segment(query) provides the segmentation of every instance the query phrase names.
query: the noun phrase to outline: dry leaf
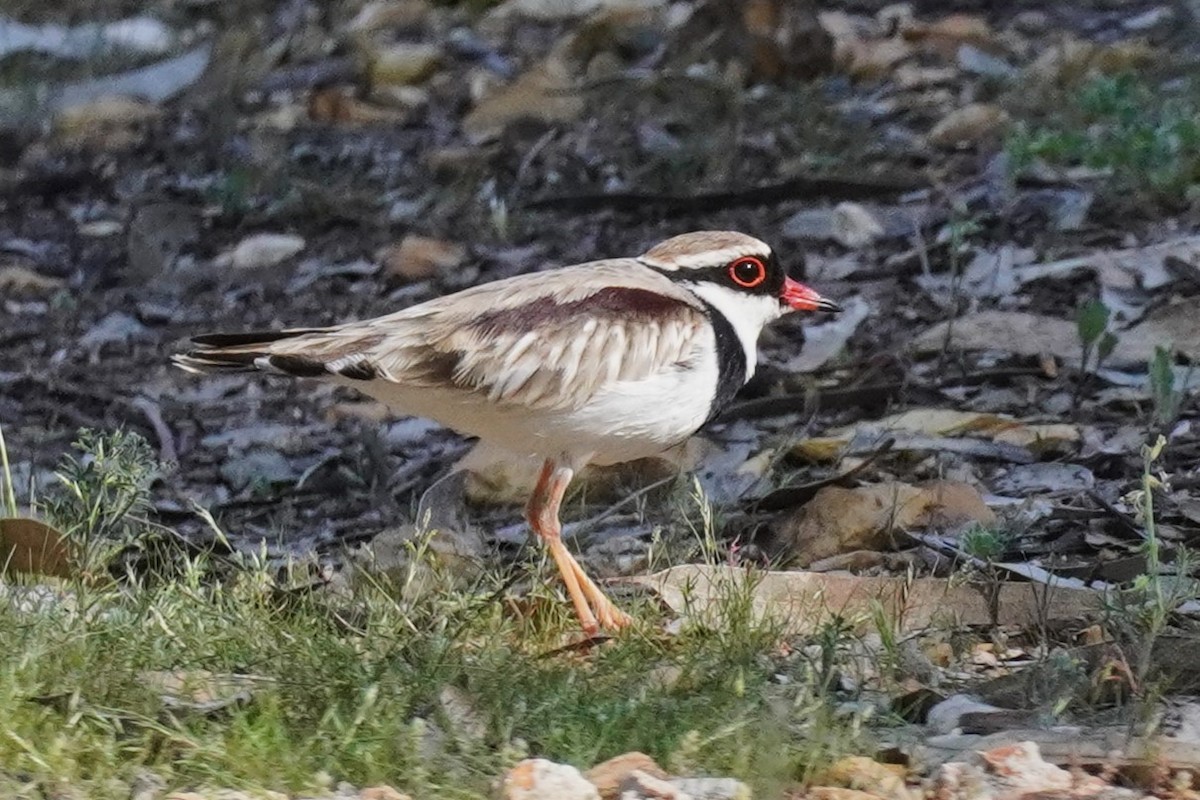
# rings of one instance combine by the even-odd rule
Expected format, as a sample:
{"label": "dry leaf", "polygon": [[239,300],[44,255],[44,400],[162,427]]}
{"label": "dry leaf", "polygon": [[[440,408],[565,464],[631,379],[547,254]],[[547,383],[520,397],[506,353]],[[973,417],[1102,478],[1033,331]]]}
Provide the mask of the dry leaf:
{"label": "dry leaf", "polygon": [[499,88],[487,95],[467,114],[462,123],[463,130],[472,142],[479,144],[499,136],[507,126],[519,120],[528,119],[548,124],[573,121],[583,113],[585,103],[573,90],[571,78],[564,60],[553,56],[515,79],[511,84]]}
{"label": "dry leaf", "polygon": [[972,45],[985,50],[995,50],[999,49],[987,20],[981,16],[965,14],[951,14],[933,23],[925,24],[912,20],[907,22],[902,28],[902,34],[907,40],[921,44],[924,49],[933,51],[948,59],[953,58],[962,45]]}
{"label": "dry leaf", "polygon": [[31,518],[11,517],[0,519],[0,561],[3,565],[3,571],[62,578],[72,577],[77,573],[71,562],[69,549],[63,534],[45,523]]}
{"label": "dry leaf", "polygon": [[936,123],[927,136],[929,143],[935,146],[948,149],[969,146],[974,146],[987,141],[998,141],[1006,129],[1010,119],[1007,112],[995,105],[984,103],[974,103],[952,111]]}
{"label": "dry leaf", "polygon": [[468,254],[462,245],[433,238],[415,235],[408,235],[397,244],[386,246],[376,253],[376,259],[382,264],[385,274],[411,281],[424,280],[444,271],[454,269],[462,264]]}
{"label": "dry leaf", "polygon": [[952,67],[932,67],[906,63],[901,65],[895,70],[893,78],[898,88],[905,90],[923,89],[948,84],[958,79],[959,71]]}
{"label": "dry leaf", "polygon": [[833,319],[818,325],[811,325],[806,328],[804,347],[785,363],[784,370],[789,373],[813,372],[840,354],[849,340],[870,314],[870,308],[865,300],[859,297],[853,297],[842,302],[843,311]]}
{"label": "dry leaf", "polygon": [[[999,351],[1030,357],[1039,357],[1049,354],[1066,363],[1079,364],[1081,349],[1076,322],[1028,313],[992,310],[979,312],[948,322],[938,323],[915,338],[910,346],[917,352],[938,352],[944,349],[976,351]],[[1115,348],[1105,362],[1108,366],[1133,365],[1143,367],[1154,355],[1156,346],[1169,346],[1193,361],[1200,359],[1200,298],[1190,297],[1173,304],[1156,309],[1138,324],[1128,329],[1115,331],[1118,338]]]}
{"label": "dry leaf", "polygon": [[375,124],[402,125],[412,116],[409,109],[385,107],[366,102],[355,97],[347,90],[340,88],[328,88],[315,91],[310,95],[307,110],[310,119],[317,122],[329,122],[352,125],[366,125]]}
{"label": "dry leaf", "polygon": [[381,49],[373,50],[367,54],[369,85],[374,88],[389,86],[418,84],[428,79],[440,62],[442,54],[440,49],[437,45],[405,43],[393,43]]}
{"label": "dry leaf", "polygon": [[864,421],[830,430],[822,436],[801,440],[793,447],[792,454],[812,461],[823,462],[837,459],[854,443],[871,446],[887,437],[895,438],[895,450],[927,448],[937,437],[959,437],[968,436],[988,439],[997,444],[1024,448],[1035,454],[1067,447],[1079,441],[1080,433],[1076,427],[1065,424],[1046,425],[1028,424],[1006,415],[938,408],[915,408],[872,421]]}
{"label": "dry leaf", "polygon": [[833,62],[834,39],[819,22],[815,2],[797,2],[793,0],[747,0],[742,5],[742,26],[749,39],[751,59],[750,77],[755,80],[778,81],[788,78],[809,79],[829,70]]}
{"label": "dry leaf", "polygon": [[993,441],[1007,443],[1026,448],[1038,455],[1069,452],[1082,440],[1081,432],[1077,426],[1065,423],[1051,423],[1047,424],[1033,424],[1011,427],[999,432],[993,437]]}
{"label": "dry leaf", "polygon": [[259,269],[268,268],[279,264],[294,256],[304,249],[306,242],[301,236],[288,234],[261,233],[248,236],[239,242],[234,249],[218,257],[217,264],[225,266],[231,266],[237,269]]}
{"label": "dry leaf", "polygon": [[898,532],[932,527],[956,527],[971,521],[991,526],[997,519],[973,487],[963,483],[950,481],[933,481],[919,485],[889,482],[851,489],[835,486],[823,487],[808,503],[779,520],[774,529],[774,543],[785,561],[803,566],[839,554],[864,549],[890,549]]}
{"label": "dry leaf", "polygon": [[8,295],[18,295],[28,293],[51,291],[62,287],[66,283],[61,279],[43,275],[24,265],[16,263],[0,266],[0,293]]}
{"label": "dry leaf", "polygon": [[834,208],[833,219],[834,225],[833,238],[847,248],[855,249],[868,246],[885,234],[884,226],[861,204],[849,202],[843,202]]}
{"label": "dry leaf", "polygon": [[[1056,620],[1078,620],[1086,615],[1100,613],[1104,607],[1104,595],[1094,590],[1032,584],[1027,582],[999,582],[986,588],[934,578],[866,577],[798,571],[755,571],[723,566],[682,565],[649,575],[621,579],[654,590],[675,613],[716,627],[728,623],[719,616],[730,599],[749,596],[755,620],[775,620],[791,635],[815,634],[836,615],[862,632],[870,631],[878,610],[897,625],[898,632],[905,633],[938,625],[1009,625],[1024,627]],[[991,598],[994,591],[996,615],[993,619]]]}
{"label": "dry leaf", "polygon": [[177,670],[173,671],[145,671],[140,674],[142,683],[158,692],[164,705],[173,708],[209,713],[221,710],[232,705],[244,703],[250,700],[257,685],[271,679],[258,676],[242,674],[216,673],[205,670]]}
{"label": "dry leaf", "polygon": [[369,33],[380,29],[399,30],[414,28],[418,26],[428,18],[432,9],[427,0],[373,0],[362,7],[356,15],[345,27],[345,33],[356,34]]}
{"label": "dry leaf", "polygon": [[860,41],[850,45],[850,60],[847,71],[851,78],[861,81],[881,80],[887,77],[896,66],[913,54],[913,48],[909,43],[899,38],[893,37]]}
{"label": "dry leaf", "polygon": [[896,764],[883,764],[867,757],[859,756],[843,757],[817,776],[813,781],[828,787],[843,787],[850,790],[871,790],[875,796],[889,800],[912,800],[914,796],[905,785],[907,770],[904,766]]}
{"label": "dry leaf", "polygon": [[[516,15],[546,22],[567,20],[589,15],[607,8],[624,8],[634,4],[627,0],[507,0],[490,11],[491,16],[501,17]],[[639,0],[635,5],[646,6],[662,5],[661,0]]]}
{"label": "dry leaf", "polygon": [[146,126],[161,117],[162,111],[154,104],[124,96],[107,96],[63,109],[55,121],[54,129],[60,143],[72,147],[83,147],[106,151],[121,150],[136,144],[144,137]]}
{"label": "dry leaf", "polygon": [[1044,50],[1026,70],[1026,74],[1035,82],[1051,87],[1067,87],[1077,85],[1097,75],[1114,75],[1128,70],[1143,68],[1154,61],[1154,51],[1143,42],[1129,41],[1106,45],[1084,41],[1070,37]]}

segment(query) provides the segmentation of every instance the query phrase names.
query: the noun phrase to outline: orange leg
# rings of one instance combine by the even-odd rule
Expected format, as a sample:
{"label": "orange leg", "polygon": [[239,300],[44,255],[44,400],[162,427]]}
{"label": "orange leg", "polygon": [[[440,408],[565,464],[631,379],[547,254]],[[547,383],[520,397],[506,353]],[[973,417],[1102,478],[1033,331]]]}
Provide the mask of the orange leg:
{"label": "orange leg", "polygon": [[557,565],[582,627],[586,635],[595,636],[600,626],[613,630],[625,627],[633,620],[616,607],[586,574],[561,540],[560,504],[574,473],[572,468],[560,465],[552,459],[546,459],[526,510],[527,519],[532,529],[546,544]]}

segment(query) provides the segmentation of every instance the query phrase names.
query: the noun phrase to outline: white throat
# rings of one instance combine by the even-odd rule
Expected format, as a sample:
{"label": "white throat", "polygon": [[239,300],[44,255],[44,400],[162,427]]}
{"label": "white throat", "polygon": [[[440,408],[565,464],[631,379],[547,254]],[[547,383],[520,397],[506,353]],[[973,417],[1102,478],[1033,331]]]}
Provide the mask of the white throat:
{"label": "white throat", "polygon": [[768,295],[747,294],[718,284],[705,282],[681,282],[682,285],[712,306],[727,319],[733,328],[745,352],[747,369],[746,380],[754,375],[757,359],[757,341],[764,327],[782,315],[783,310],[778,299]]}

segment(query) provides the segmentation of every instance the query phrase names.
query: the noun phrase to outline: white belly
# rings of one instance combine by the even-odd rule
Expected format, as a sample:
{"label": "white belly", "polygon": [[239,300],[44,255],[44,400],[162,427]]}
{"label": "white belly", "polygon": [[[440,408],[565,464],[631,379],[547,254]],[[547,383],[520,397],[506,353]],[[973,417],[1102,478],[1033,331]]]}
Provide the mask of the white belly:
{"label": "white belly", "polygon": [[542,410],[518,406],[493,404],[476,394],[453,390],[416,389],[383,382],[342,381],[380,401],[399,413],[426,417],[463,434],[474,436],[518,455],[556,457],[563,454],[592,463],[612,464],[657,454],[685,440],[707,420],[717,383],[716,353],[706,347],[688,368],[676,368],[636,381],[617,382],[600,391],[579,408]]}

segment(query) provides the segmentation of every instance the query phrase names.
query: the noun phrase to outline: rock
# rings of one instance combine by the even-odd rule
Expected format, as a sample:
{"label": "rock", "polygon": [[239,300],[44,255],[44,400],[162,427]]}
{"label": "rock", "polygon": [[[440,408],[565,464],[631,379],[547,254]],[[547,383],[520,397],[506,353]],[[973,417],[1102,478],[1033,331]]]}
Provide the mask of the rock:
{"label": "rock", "polygon": [[666,778],[667,774],[653,759],[646,754],[634,751],[614,757],[594,766],[585,773],[585,777],[595,786],[603,800],[613,800],[619,796],[621,786],[635,769],[658,778]]}
{"label": "rock", "polygon": [[302,251],[306,245],[304,238],[290,234],[262,233],[249,236],[240,241],[233,250],[218,257],[217,264],[223,266],[230,266],[238,270],[263,269],[278,265]]}
{"label": "rock", "polygon": [[732,778],[705,777],[695,778],[673,778],[668,782],[678,791],[680,800],[687,798],[694,800],[751,800],[752,794],[750,787],[742,782]]}
{"label": "rock", "polygon": [[597,788],[591,783],[574,767],[539,758],[522,760],[506,774],[501,785],[500,800],[601,800]]}
{"label": "rock", "polygon": [[433,277],[439,273],[456,268],[464,262],[467,252],[463,246],[443,240],[417,235],[409,235],[398,243],[381,248],[376,254],[376,259],[381,263],[386,274],[409,281],[418,281]]}
{"label": "rock", "polygon": [[620,787],[619,800],[694,800],[690,796],[680,790],[668,780],[656,776],[640,770],[632,770]]}
{"label": "rock", "polygon": [[97,350],[111,344],[123,344],[133,341],[147,341],[153,338],[152,332],[131,315],[121,312],[113,312],[106,316],[85,333],[78,342],[81,347],[88,350]]}
{"label": "rock", "polygon": [[488,731],[486,720],[472,697],[465,691],[453,685],[444,685],[438,694],[439,706],[446,723],[446,730],[460,742],[464,749],[475,743],[481,742],[486,738]]}
{"label": "rock", "polygon": [[367,54],[369,83],[374,88],[390,86],[419,84],[428,79],[439,64],[442,56],[441,48],[432,44],[395,43]]}
{"label": "rock", "polygon": [[1007,112],[995,105],[983,103],[974,103],[952,111],[936,123],[927,136],[929,143],[937,147],[948,149],[976,146],[991,141],[998,141],[1009,124],[1010,118]]}
{"label": "rock", "polygon": [[995,514],[985,505],[977,490],[967,484],[950,481],[933,481],[919,485],[889,482],[850,489],[834,486],[824,487],[803,507],[787,516],[777,524],[775,536],[780,555],[799,567],[841,553],[864,549],[884,549],[890,547],[895,531],[923,528],[931,525],[958,526],[972,521],[991,526],[996,522]]}
{"label": "rock", "polygon": [[137,771],[130,783],[130,800],[159,800],[165,796],[167,783],[164,778],[154,771],[142,768]]}
{"label": "rock", "polygon": [[1036,742],[1027,741],[993,748],[973,755],[970,761],[942,764],[929,783],[929,796],[945,800],[977,800],[981,798],[1074,797],[1098,800],[1131,800],[1148,797],[1142,792],[1117,788],[1098,777],[1079,772],[1074,773],[1043,760]]}

